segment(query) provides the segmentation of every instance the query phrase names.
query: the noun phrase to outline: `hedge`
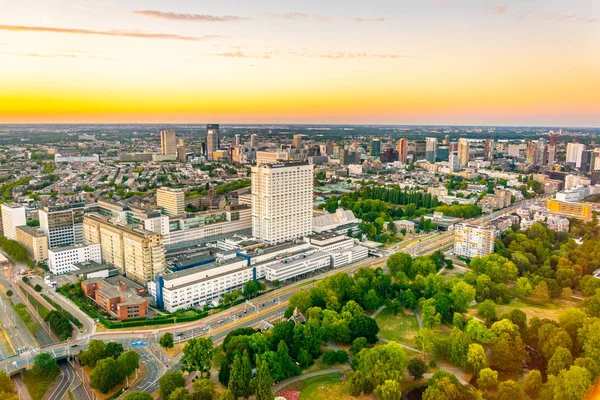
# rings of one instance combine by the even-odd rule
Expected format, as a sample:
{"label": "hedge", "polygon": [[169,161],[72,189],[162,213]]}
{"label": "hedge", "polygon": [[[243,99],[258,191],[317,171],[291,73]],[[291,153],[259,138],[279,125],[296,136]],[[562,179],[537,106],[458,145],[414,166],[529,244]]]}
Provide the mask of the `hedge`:
{"label": "hedge", "polygon": [[72,323],[79,328],[83,328],[83,324],[75,317],[72,314],[65,310],[59,305],[47,296],[43,294],[42,293],[42,297],[52,305],[55,309],[59,311]]}

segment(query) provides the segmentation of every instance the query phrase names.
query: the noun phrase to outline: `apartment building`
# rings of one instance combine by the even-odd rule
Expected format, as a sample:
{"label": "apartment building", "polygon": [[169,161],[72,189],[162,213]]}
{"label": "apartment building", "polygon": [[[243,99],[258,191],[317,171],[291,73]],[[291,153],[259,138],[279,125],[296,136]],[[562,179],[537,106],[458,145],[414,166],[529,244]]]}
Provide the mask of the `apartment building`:
{"label": "apartment building", "polygon": [[23,206],[13,203],[3,203],[1,205],[2,219],[3,233],[5,237],[12,240],[16,240],[16,227],[26,225],[26,220],[25,209]]}
{"label": "apartment building", "polygon": [[162,187],[162,188],[157,189],[156,195],[157,201],[157,206],[163,209],[165,213],[169,216],[177,216],[185,214],[185,194],[183,190],[179,189],[175,189]]}
{"label": "apartment building", "polygon": [[160,131],[161,145],[161,155],[176,155],[176,132],[173,130],[166,130],[164,131]]}
{"label": "apartment building", "polygon": [[130,279],[142,283],[152,280],[165,271],[165,250],[162,235],[140,228],[134,225],[127,224],[93,213],[84,216],[83,228],[84,240],[85,244],[100,243],[102,259],[108,264],[116,267]]}
{"label": "apartment building", "polygon": [[455,224],[454,231],[454,251],[456,255],[468,258],[481,257],[494,252],[495,228],[491,227],[485,227],[464,223]]}
{"label": "apartment building", "polygon": [[553,199],[547,199],[547,207],[548,211],[557,214],[569,217],[573,217],[587,221],[590,221],[592,218],[592,212],[591,205],[587,204],[561,201]]}
{"label": "apartment building", "polygon": [[253,198],[252,211],[254,236],[269,243],[278,243],[296,239],[307,235],[312,231],[313,217],[312,213],[313,193],[313,166],[306,163],[282,163],[257,166],[252,168],[252,194]]}
{"label": "apartment building", "polygon": [[24,247],[27,251],[29,258],[36,262],[40,262],[48,258],[48,240],[46,234],[38,227],[32,227],[25,225],[16,227],[16,241]]}
{"label": "apartment building", "polygon": [[87,245],[79,244],[80,245],[66,246],[68,247],[55,248],[48,250],[48,265],[50,272],[57,275],[67,273],[73,271],[73,265],[79,263],[87,261],[93,261],[100,264],[102,261],[100,244],[91,244]]}

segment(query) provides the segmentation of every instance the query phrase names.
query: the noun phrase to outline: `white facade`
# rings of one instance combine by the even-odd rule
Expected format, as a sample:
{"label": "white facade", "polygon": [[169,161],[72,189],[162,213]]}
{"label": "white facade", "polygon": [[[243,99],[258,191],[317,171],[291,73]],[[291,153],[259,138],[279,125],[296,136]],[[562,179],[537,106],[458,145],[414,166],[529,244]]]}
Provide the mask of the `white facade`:
{"label": "white facade", "polygon": [[492,227],[482,227],[465,223],[455,224],[454,233],[454,251],[456,255],[469,258],[480,257],[490,254],[494,251],[495,229]]}
{"label": "white facade", "polygon": [[578,202],[584,199],[590,195],[590,190],[589,186],[581,186],[577,187],[574,187],[568,190],[557,192],[555,198],[560,201],[567,202]]}
{"label": "white facade", "polygon": [[368,248],[358,245],[349,249],[345,249],[341,251],[331,253],[331,266],[334,268],[338,268],[345,265],[365,259],[368,257]]}
{"label": "white facade", "polygon": [[60,162],[69,163],[99,163],[99,157],[96,153],[90,156],[63,156],[59,154],[55,154],[55,163],[62,163]]}
{"label": "white facade", "polygon": [[3,203],[1,206],[3,228],[4,236],[12,240],[16,240],[16,227],[26,225],[25,207],[12,203]]}
{"label": "white facade", "polygon": [[362,221],[360,219],[356,218],[351,210],[346,210],[339,208],[333,213],[327,213],[314,217],[313,222],[313,230],[316,232],[322,232],[330,230],[334,230],[341,226],[354,223],[359,223]]}
{"label": "white facade", "polygon": [[313,193],[313,170],[312,165],[303,163],[291,163],[287,164],[274,164],[252,167],[252,185],[253,203],[252,207],[253,225],[253,236],[270,243],[278,243],[296,239],[307,235],[312,231],[313,217],[312,213]]}
{"label": "white facade", "polygon": [[567,146],[566,162],[568,165],[575,166],[580,169],[581,165],[582,155],[586,148],[585,144],[581,143],[568,143]]}
{"label": "white facade", "polygon": [[289,262],[281,262],[265,267],[265,279],[268,281],[283,281],[324,268],[329,268],[331,265],[331,255],[320,251],[314,253],[309,255],[300,255],[296,260]]}
{"label": "white facade", "polygon": [[50,271],[54,274],[62,274],[70,272],[73,270],[73,264],[88,261],[94,261],[98,263],[102,263],[101,252],[101,248],[100,244],[92,244],[88,245],[81,245],[50,249],[48,251],[48,264]]}

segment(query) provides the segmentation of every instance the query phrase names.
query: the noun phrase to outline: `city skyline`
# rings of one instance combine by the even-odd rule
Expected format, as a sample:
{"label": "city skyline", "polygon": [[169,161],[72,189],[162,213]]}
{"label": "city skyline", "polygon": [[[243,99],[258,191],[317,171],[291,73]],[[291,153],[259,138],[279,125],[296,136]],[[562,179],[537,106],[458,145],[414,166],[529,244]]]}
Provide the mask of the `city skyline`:
{"label": "city skyline", "polygon": [[52,0],[44,2],[3,0],[0,29],[0,123],[190,123],[200,121],[223,121],[228,123],[375,124],[551,126],[600,127],[599,67],[600,11],[593,0],[566,2],[467,1],[456,4],[441,0],[433,0],[420,3],[383,1],[367,4],[357,1],[305,2],[298,4],[269,0],[254,2],[228,1],[203,5],[182,1],[84,1],[73,3]]}

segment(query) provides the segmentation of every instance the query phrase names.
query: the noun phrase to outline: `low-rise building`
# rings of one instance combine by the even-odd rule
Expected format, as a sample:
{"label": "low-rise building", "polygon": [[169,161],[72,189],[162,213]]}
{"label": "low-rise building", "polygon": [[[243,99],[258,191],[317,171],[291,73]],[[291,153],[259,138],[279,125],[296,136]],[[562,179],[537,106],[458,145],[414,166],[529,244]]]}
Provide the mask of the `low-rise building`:
{"label": "low-rise building", "polygon": [[86,297],[92,298],[100,308],[122,320],[147,317],[148,301],[141,297],[132,289],[128,289],[124,283],[119,283],[117,287],[112,285],[103,279],[96,278],[88,279],[81,282],[82,289]]}
{"label": "low-rise building", "polygon": [[331,267],[331,256],[327,253],[318,251],[308,255],[305,254],[299,255],[297,259],[291,261],[283,260],[280,262],[265,267],[265,279],[268,281],[278,281],[283,282],[287,280],[296,278],[296,277],[311,273],[321,269],[325,269]]}
{"label": "low-rise building", "polygon": [[102,263],[101,250],[100,244],[90,244],[88,245],[76,245],[50,249],[48,251],[48,265],[50,272],[56,275],[71,272],[74,264],[86,261],[94,261],[98,263]]}
{"label": "low-rise building", "polygon": [[399,221],[394,221],[397,230],[400,231],[403,229],[405,229],[407,233],[411,233],[415,231],[415,224],[413,221],[407,220],[397,220]]}
{"label": "low-rise building", "polygon": [[547,199],[547,208],[549,212],[550,212],[568,217],[573,217],[587,221],[591,220],[592,216],[591,211],[591,205],[587,204],[570,202],[566,202],[560,201],[553,199]]}

